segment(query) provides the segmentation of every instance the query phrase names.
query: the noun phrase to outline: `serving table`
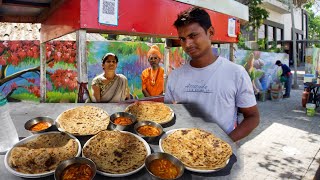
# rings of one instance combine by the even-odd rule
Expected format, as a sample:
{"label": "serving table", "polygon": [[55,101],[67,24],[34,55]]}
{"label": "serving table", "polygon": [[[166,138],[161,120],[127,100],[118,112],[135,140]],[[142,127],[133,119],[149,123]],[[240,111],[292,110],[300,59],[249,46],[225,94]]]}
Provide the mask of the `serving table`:
{"label": "serving table", "polygon": [[[206,179],[236,179],[242,172],[244,164],[239,152],[237,146],[221,128],[217,124],[206,121],[200,109],[186,104],[168,104],[168,106],[172,108],[175,114],[173,120],[163,126],[165,132],[166,132],[172,129],[183,128],[199,128],[211,132],[231,145],[233,152],[228,164],[226,167],[218,171],[209,173],[197,173],[186,170],[180,179],[197,179],[201,180]],[[88,105],[96,106],[102,108],[110,115],[113,113],[123,111],[130,104],[126,103],[89,103],[85,104],[67,103],[44,103],[22,102],[13,102],[9,103],[11,119],[12,118],[18,132],[20,138],[23,138],[32,135],[32,134],[24,129],[24,123],[30,119],[41,116],[48,116],[55,119],[65,110],[79,106]],[[136,173],[125,177],[115,178],[103,176],[97,173],[94,179],[98,180],[107,179],[152,179],[145,168]],[[1,154],[0,157],[0,179],[13,180],[23,179],[12,174],[4,167],[4,159],[5,155]],[[158,142],[149,143],[152,152],[160,152]],[[40,178],[38,179],[44,179],[53,180],[55,176],[51,175],[51,176]],[[84,136],[78,138],[83,146],[85,142]]]}

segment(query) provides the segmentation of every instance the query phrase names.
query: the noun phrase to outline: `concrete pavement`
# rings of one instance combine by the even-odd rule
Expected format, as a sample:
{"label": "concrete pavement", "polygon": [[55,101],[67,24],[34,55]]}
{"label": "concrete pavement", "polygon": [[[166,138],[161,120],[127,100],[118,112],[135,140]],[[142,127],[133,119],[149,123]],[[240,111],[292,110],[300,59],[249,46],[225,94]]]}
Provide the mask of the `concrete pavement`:
{"label": "concrete pavement", "polygon": [[318,108],[315,117],[310,117],[306,116],[306,111],[301,104],[301,96],[304,88],[300,85],[300,89],[294,90],[291,91],[291,97],[286,99],[282,99],[278,101],[274,101],[268,100],[264,102],[258,102],[261,120],[260,121],[260,125],[247,137],[239,142],[241,153],[244,158],[244,175],[236,179],[255,180],[261,180],[268,179],[272,180],[281,179],[313,179],[319,166],[320,160],[320,107]]}

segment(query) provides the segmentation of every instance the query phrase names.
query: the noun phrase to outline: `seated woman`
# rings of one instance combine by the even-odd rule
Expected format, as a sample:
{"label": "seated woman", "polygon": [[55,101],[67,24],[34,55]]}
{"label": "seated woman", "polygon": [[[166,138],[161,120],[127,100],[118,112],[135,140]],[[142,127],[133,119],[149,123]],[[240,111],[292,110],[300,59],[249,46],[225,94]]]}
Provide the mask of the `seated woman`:
{"label": "seated woman", "polygon": [[104,71],[105,72],[95,77],[92,82],[92,88],[93,92],[94,102],[111,102],[109,103],[123,101],[127,99],[130,99],[130,95],[128,85],[128,81],[126,77],[124,75],[115,73],[118,63],[118,58],[115,54],[111,53],[107,53],[102,59],[102,67]]}
{"label": "seated woman", "polygon": [[147,68],[148,69],[143,70],[141,77],[142,83],[142,93],[143,93],[145,97],[162,95],[163,94],[164,84],[164,70],[163,68],[159,66],[160,61],[162,56],[157,45],[153,45],[147,54],[148,60],[150,64],[151,67]]}

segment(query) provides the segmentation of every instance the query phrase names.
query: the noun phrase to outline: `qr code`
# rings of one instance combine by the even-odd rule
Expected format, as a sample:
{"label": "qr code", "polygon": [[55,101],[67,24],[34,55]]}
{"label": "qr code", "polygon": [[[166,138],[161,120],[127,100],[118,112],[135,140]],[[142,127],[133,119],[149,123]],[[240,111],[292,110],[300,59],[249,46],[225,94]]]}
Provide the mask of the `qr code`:
{"label": "qr code", "polygon": [[112,15],[115,14],[115,2],[112,2],[104,0],[103,3],[102,13],[104,14],[108,14]]}
{"label": "qr code", "polygon": [[235,27],[230,27],[229,30],[228,34],[232,35],[236,33],[234,33],[235,31]]}

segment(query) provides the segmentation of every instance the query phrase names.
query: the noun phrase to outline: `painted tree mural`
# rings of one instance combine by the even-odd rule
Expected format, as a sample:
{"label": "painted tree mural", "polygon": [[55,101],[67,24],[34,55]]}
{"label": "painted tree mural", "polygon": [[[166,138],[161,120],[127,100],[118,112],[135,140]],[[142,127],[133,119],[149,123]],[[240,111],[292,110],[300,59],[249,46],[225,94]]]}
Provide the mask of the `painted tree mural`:
{"label": "painted tree mural", "polygon": [[77,77],[76,54],[76,41],[53,41],[46,44],[46,57],[50,61],[47,61],[48,66],[47,71],[50,72],[49,77],[47,74],[48,82],[53,83],[48,85],[53,88],[48,87],[47,83],[47,102],[75,102],[77,95],[76,93],[77,89]]}
{"label": "painted tree mural", "polygon": [[[39,41],[5,41],[0,43],[0,64],[1,68],[0,75],[0,87],[2,94],[10,100],[19,99],[27,99],[35,101],[39,101],[40,93],[40,77],[39,70],[40,72],[39,47]],[[63,64],[72,64],[73,67],[77,64],[75,59],[76,51],[75,42],[65,41],[66,42],[56,41],[46,43],[46,54],[48,67],[50,67],[46,73],[48,78],[47,85],[47,89],[59,89],[61,88],[71,90],[75,90],[77,86],[76,79],[77,76],[76,71],[68,69],[59,68]],[[13,98],[15,92],[20,92],[16,94],[19,94],[24,97]],[[55,65],[59,69],[52,69]]]}
{"label": "painted tree mural", "polygon": [[[10,101],[19,100],[25,100],[40,101],[40,78],[39,41],[6,41],[0,43],[0,87],[1,93],[5,95]],[[143,97],[141,90],[141,81],[140,77],[142,71],[150,66],[147,60],[147,53],[151,45],[144,42],[123,42],[95,41],[87,43],[88,63],[88,70],[89,88],[93,78],[102,72],[101,59],[105,53],[110,52],[117,54],[119,61],[117,72],[123,74],[127,77],[131,93],[136,97]],[[53,41],[46,44],[47,71],[46,76],[47,80],[46,85],[47,102],[75,102],[77,95],[77,80],[76,57],[76,43],[71,41]],[[187,57],[181,48],[172,48],[169,55],[170,66],[169,67],[169,73],[183,64]],[[164,53],[164,44],[158,44],[162,53]],[[163,62],[160,63],[163,67]]]}

